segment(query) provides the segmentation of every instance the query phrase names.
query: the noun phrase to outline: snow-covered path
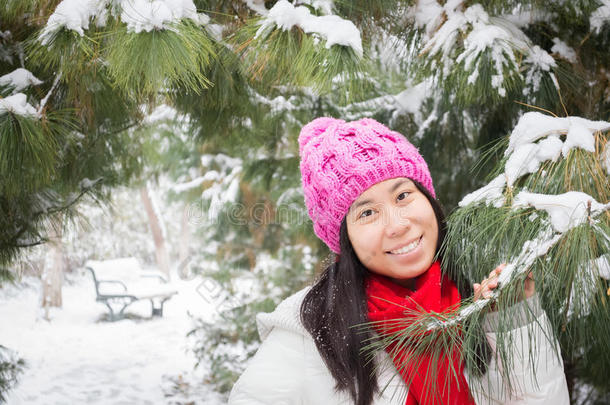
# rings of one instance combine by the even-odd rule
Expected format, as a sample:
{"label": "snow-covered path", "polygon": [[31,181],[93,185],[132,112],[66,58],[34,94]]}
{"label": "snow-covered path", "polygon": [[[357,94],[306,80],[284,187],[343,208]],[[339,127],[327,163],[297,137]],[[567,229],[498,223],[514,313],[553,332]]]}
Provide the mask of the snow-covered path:
{"label": "snow-covered path", "polygon": [[[221,404],[223,400],[201,383],[201,371],[193,372],[195,358],[188,349],[190,343],[185,336],[192,326],[187,312],[202,316],[212,316],[213,309],[195,290],[202,280],[183,281],[178,279],[170,285],[180,292],[165,304],[163,318],[147,319],[126,319],[112,323],[97,321],[107,311],[103,304],[95,302],[93,283],[89,275],[81,272],[63,287],[63,308],[52,312],[50,322],[43,319],[38,306],[39,295],[37,280],[29,279],[25,288],[6,286],[0,289],[0,324],[8,326],[0,329],[0,343],[16,351],[28,363],[25,372],[19,377],[19,385],[9,392],[8,404],[94,404]],[[148,318],[151,310],[148,300],[129,306],[129,311]],[[176,390],[178,384],[182,389]]]}

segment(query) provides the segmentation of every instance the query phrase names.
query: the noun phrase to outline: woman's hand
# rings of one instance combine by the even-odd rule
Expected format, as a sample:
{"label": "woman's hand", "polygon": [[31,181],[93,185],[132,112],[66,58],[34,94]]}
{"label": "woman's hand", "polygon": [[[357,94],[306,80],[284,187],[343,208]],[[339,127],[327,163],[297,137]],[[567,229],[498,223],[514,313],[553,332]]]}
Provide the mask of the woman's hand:
{"label": "woman's hand", "polygon": [[476,301],[482,298],[486,299],[491,297],[492,290],[498,287],[498,278],[501,272],[507,264],[502,264],[488,274],[490,275],[480,283],[473,283],[474,295],[474,300]]}
{"label": "woman's hand", "polygon": [[535,294],[535,283],[534,281],[532,272],[530,272],[527,277],[524,283],[524,299],[528,299],[529,298]]}
{"label": "woman's hand", "polygon": [[[487,278],[484,279],[480,284],[478,283],[473,284],[474,292],[474,300],[476,301],[482,298],[485,299],[490,298],[492,292],[498,285],[498,278],[504,268],[505,268],[506,264],[502,264],[492,271]],[[535,292],[535,284],[531,271],[527,277],[524,284],[524,291],[523,298],[530,298]]]}

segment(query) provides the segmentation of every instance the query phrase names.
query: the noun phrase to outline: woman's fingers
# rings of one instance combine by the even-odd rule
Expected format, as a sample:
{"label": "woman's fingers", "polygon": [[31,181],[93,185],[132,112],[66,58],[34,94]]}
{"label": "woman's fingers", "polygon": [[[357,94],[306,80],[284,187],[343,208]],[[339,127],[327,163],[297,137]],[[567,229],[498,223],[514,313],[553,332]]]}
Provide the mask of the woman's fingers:
{"label": "woman's fingers", "polygon": [[475,301],[481,298],[481,285],[478,283],[474,283],[473,285],[474,295],[474,299]]}
{"label": "woman's fingers", "polygon": [[491,277],[498,276],[506,266],[506,263],[503,263],[490,272],[489,277]]}
{"label": "woman's fingers", "polygon": [[524,296],[526,299],[529,298],[534,295],[535,291],[535,283],[532,272],[529,272],[527,277],[524,283]]}
{"label": "woman's fingers", "polygon": [[498,287],[498,278],[505,266],[505,264],[502,264],[490,272],[488,277],[481,282],[480,284],[478,283],[473,284],[474,293],[474,297],[475,301],[481,298],[486,298],[484,299],[491,298],[492,290]]}
{"label": "woman's fingers", "polygon": [[[474,299],[476,301],[482,298],[485,299],[491,298],[494,289],[498,288],[499,284],[499,276],[506,265],[502,264],[488,274],[490,275],[480,283],[473,283]],[[523,298],[527,299],[535,294],[535,283],[532,272],[529,272],[525,280]]]}

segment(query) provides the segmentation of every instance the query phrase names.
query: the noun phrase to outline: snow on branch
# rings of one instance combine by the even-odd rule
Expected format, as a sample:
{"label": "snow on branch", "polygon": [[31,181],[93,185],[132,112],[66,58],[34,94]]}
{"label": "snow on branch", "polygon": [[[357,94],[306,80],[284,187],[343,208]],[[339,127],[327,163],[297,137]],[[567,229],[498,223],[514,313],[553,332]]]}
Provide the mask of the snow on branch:
{"label": "snow on branch", "polygon": [[591,30],[597,33],[601,31],[603,25],[610,22],[610,0],[600,0],[602,5],[597,9],[590,15],[590,24]]}
{"label": "snow on branch", "polygon": [[[538,209],[543,209],[550,213],[550,226],[545,227],[536,238],[525,242],[519,254],[507,263],[498,278],[498,288],[492,291],[488,298],[480,299],[464,306],[458,314],[444,321],[436,319],[428,324],[428,330],[452,326],[463,321],[472,315],[479,312],[497,299],[504,289],[520,276],[530,271],[531,267],[538,258],[545,256],[552,247],[560,240],[564,233],[581,224],[587,219],[598,215],[610,208],[610,203],[603,205],[598,203],[591,197],[584,193],[571,192],[556,196],[552,196],[528,193],[521,193],[515,198],[534,206]],[[589,264],[600,276],[607,277],[610,273],[608,266],[608,260],[606,256],[602,256]],[[567,215],[567,219],[561,217]],[[517,204],[517,208],[522,206]]]}
{"label": "snow on branch", "polygon": [[557,54],[571,63],[577,63],[577,55],[575,50],[559,38],[556,37],[552,39],[554,44],[550,51]]}
{"label": "snow on branch", "polygon": [[[523,115],[512,132],[505,154],[508,158],[505,165],[504,173],[495,178],[487,185],[467,195],[460,201],[459,206],[463,207],[471,203],[482,202],[499,207],[504,204],[503,193],[505,185],[512,186],[521,176],[538,171],[542,163],[549,160],[556,162],[562,154],[565,158],[573,148],[580,148],[590,152],[595,152],[595,141],[594,132],[599,131],[605,131],[610,129],[610,122],[589,120],[579,117],[553,117],[537,112],[528,112]],[[565,136],[565,141],[560,140],[560,136]]]}
{"label": "snow on branch", "polygon": [[[502,97],[507,93],[503,86],[505,66],[518,64],[514,52],[515,48],[527,54],[528,47],[527,38],[518,27],[508,21],[490,17],[479,4],[475,4],[462,11],[461,2],[451,1],[442,7],[434,2],[427,2],[427,7],[418,9],[416,16],[418,25],[425,26],[427,31],[436,26],[440,16],[444,13],[448,18],[423,45],[424,52],[428,52],[431,57],[440,56],[445,66],[450,66],[455,63],[464,63],[465,70],[473,72],[468,79],[468,84],[474,84],[478,77],[478,62],[480,55],[488,50],[496,73],[492,78],[492,85]],[[454,51],[457,47],[458,41],[463,41],[463,49],[455,59]],[[425,18],[431,19],[425,23]]]}
{"label": "snow on branch", "polygon": [[506,182],[506,176],[502,174],[495,178],[485,186],[474,191],[464,196],[460,202],[458,203],[459,207],[464,207],[472,203],[483,202],[487,204],[491,204],[499,209],[505,202],[503,193]]}
{"label": "snow on branch", "polygon": [[604,153],[602,157],[602,164],[606,170],[606,172],[610,177],[610,141],[608,141],[604,147]]}
{"label": "snow on branch", "polygon": [[[590,152],[594,152],[593,145],[593,132],[600,131],[605,131],[610,129],[610,122],[602,121],[593,121],[578,117],[554,117],[537,112],[528,112],[523,115],[514,129],[511,135],[508,148],[505,152],[505,157],[520,146],[554,134],[559,135],[567,135],[568,148],[581,147]],[[566,156],[568,149],[562,152]],[[579,141],[579,137],[583,138]]]}
{"label": "snow on branch", "polygon": [[585,193],[581,192],[572,191],[557,195],[553,195],[539,194],[522,191],[515,197],[512,207],[516,209],[531,206],[539,210],[543,210],[548,213],[551,224],[555,231],[563,233],[573,228],[598,215],[604,211],[610,209],[610,203],[604,204],[599,203],[591,196]]}
{"label": "snow on branch", "polygon": [[304,6],[296,7],[286,0],[280,0],[270,9],[268,14],[263,20],[260,27],[257,32],[257,37],[270,27],[276,26],[283,30],[289,30],[295,25],[301,28],[305,33],[312,34],[316,34],[326,39],[326,48],[330,49],[331,45],[339,45],[351,47],[361,57],[363,53],[361,37],[358,28],[350,21],[342,18],[336,15],[330,15],[318,16],[312,15],[308,8]]}
{"label": "snow on branch", "polygon": [[[524,274],[529,271],[535,260],[546,255],[551,248],[558,242],[565,233],[585,222],[586,220],[593,221],[597,216],[610,209],[610,203],[601,204],[588,194],[580,192],[570,192],[558,195],[547,195],[522,192],[517,195],[513,208],[522,208],[528,206],[533,206],[537,209],[546,211],[549,215],[550,221],[550,226],[545,227],[536,238],[525,242],[520,253],[507,264],[498,278],[498,289],[493,291],[490,298],[478,301],[463,308],[455,319],[448,321],[453,323],[458,322],[475,312],[483,308],[500,295],[502,290],[520,275]],[[608,264],[607,257],[602,256],[591,263],[601,277],[608,276]]]}
{"label": "snow on branch", "polygon": [[24,89],[32,85],[36,86],[42,84],[43,82],[34,76],[31,72],[26,69],[22,68],[18,68],[10,73],[4,75],[0,77],[0,86],[8,86],[12,87],[14,92],[20,92]]}
{"label": "snow on branch", "polygon": [[51,42],[53,35],[58,31],[63,28],[77,32],[80,36],[84,36],[84,30],[89,28],[89,23],[91,19],[95,17],[98,25],[104,25],[107,18],[107,14],[106,7],[109,0],[62,0],[58,5],[53,13],[49,18],[44,28],[38,38],[42,45],[47,45]]}
{"label": "snow on branch", "polygon": [[588,270],[594,274],[603,278],[610,281],[610,255],[606,254],[605,256],[601,256],[596,259],[591,261],[587,266]]}
{"label": "snow on branch", "polygon": [[264,4],[264,0],[242,0],[248,7],[249,8],[254,11],[260,15],[265,16],[268,14],[269,10],[267,10]]}
{"label": "snow on branch", "polygon": [[542,79],[545,74],[549,74],[556,88],[559,90],[559,84],[554,74],[550,69],[557,67],[557,65],[553,57],[543,49],[537,45],[535,45],[530,48],[524,63],[530,66],[527,70],[525,80],[528,85],[523,90],[523,95],[529,95],[530,90],[537,91],[539,90]]}
{"label": "snow on branch", "polygon": [[315,9],[320,10],[323,14],[328,15],[332,14],[332,10],[334,2],[333,0],[298,0],[294,3],[298,5],[305,4],[309,5]]}
{"label": "snow on branch", "polygon": [[47,93],[43,99],[41,101],[38,109],[38,113],[40,114],[46,105],[50,97],[57,86],[62,76],[62,74],[60,71],[55,78],[51,88]]}
{"label": "snow on branch", "polygon": [[562,236],[562,233],[554,233],[550,228],[546,228],[536,238],[525,242],[519,255],[508,263],[498,277],[498,289],[492,293],[492,297],[496,298],[507,285],[519,275],[526,273],[538,258],[544,256],[559,240]]}
{"label": "snow on branch", "polygon": [[428,324],[428,330],[433,330],[439,328],[449,327],[462,322],[469,317],[481,311],[498,298],[502,290],[520,275],[525,274],[536,259],[545,255],[561,238],[562,234],[553,232],[551,228],[547,226],[536,238],[525,242],[519,254],[505,266],[498,278],[498,288],[492,291],[488,298],[482,298],[465,305],[456,315],[444,320],[435,319]]}
{"label": "snow on branch", "polygon": [[11,96],[4,98],[0,98],[0,115],[7,113],[11,113],[22,116],[27,117],[33,117],[38,118],[39,114],[33,106],[27,102],[27,98],[25,94],[21,93],[18,93]]}
{"label": "snow on branch", "polygon": [[206,24],[210,21],[206,14],[199,14],[192,0],[62,0],[56,8],[39,36],[39,41],[44,45],[48,45],[52,40],[53,34],[63,28],[77,32],[80,36],[84,36],[84,30],[88,29],[90,21],[94,17],[98,26],[105,26],[108,14],[107,9],[110,5],[119,7],[121,21],[126,24],[129,32],[139,33],[143,31],[149,32],[155,29],[171,29],[171,25],[176,23],[183,19],[190,19],[199,24]]}
{"label": "snow on branch", "polygon": [[155,125],[162,121],[171,121],[176,120],[179,114],[177,110],[170,106],[163,104],[158,106],[149,114],[148,114],[143,118],[142,123],[146,125]]}
{"label": "snow on branch", "polygon": [[213,155],[209,154],[201,155],[201,161],[202,169],[207,172],[203,175],[185,183],[178,184],[173,187],[173,191],[178,193],[199,187],[204,183],[210,182],[211,184],[202,191],[201,198],[204,201],[208,201],[210,205],[202,220],[213,221],[217,219],[223,208],[228,204],[237,203],[239,195],[239,187],[241,175],[243,171],[243,163],[242,159],[231,157],[221,153]]}
{"label": "snow on branch", "polygon": [[122,0],[122,11],[120,17],[122,22],[126,24],[129,32],[139,33],[143,31],[149,32],[153,30],[167,29],[171,29],[171,25],[176,23],[183,19],[190,19],[197,23],[206,24],[210,21],[206,14],[198,14],[195,6],[192,0]]}
{"label": "snow on branch", "polygon": [[501,98],[506,96],[506,91],[507,69],[517,76],[522,74],[519,68],[521,63],[517,53],[525,55],[524,63],[527,67],[525,74],[525,81],[528,86],[523,91],[527,93],[531,89],[538,91],[543,75],[550,74],[553,80],[552,68],[557,67],[553,57],[540,47],[531,44],[530,40],[519,27],[518,22],[507,18],[490,16],[479,3],[464,9],[464,2],[459,0],[448,1],[443,6],[434,0],[422,0],[410,11],[416,26],[424,30],[422,52],[432,58],[440,57],[443,75],[447,75],[455,64],[463,64],[464,70],[471,72],[467,81],[468,85],[474,85],[479,79],[481,56],[485,53],[495,74],[491,75],[491,84]]}

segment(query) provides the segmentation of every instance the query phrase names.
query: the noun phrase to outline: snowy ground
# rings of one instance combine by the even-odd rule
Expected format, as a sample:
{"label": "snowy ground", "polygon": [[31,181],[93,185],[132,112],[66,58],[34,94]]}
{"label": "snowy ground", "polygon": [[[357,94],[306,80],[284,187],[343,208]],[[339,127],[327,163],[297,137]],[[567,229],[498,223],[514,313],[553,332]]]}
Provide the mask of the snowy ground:
{"label": "snowy ground", "polygon": [[94,286],[90,275],[82,270],[67,279],[63,289],[63,308],[50,313],[51,321],[44,320],[38,307],[39,280],[26,278],[20,286],[5,286],[0,289],[0,317],[3,325],[10,325],[0,329],[0,343],[16,351],[27,363],[28,367],[19,379],[19,384],[9,393],[8,404],[48,405],[93,403],[104,404],[203,404],[217,405],[225,402],[202,383],[202,371],[194,371],[195,358],[189,349],[191,343],[185,338],[192,324],[187,312],[204,317],[214,316],[214,308],[196,291],[202,280],[183,281],[175,277],[170,286],[180,292],[165,304],[163,318],[148,319],[151,309],[148,301],[138,302],[129,307],[129,312],[140,316],[111,323],[99,320],[108,312],[103,304],[95,302]]}

